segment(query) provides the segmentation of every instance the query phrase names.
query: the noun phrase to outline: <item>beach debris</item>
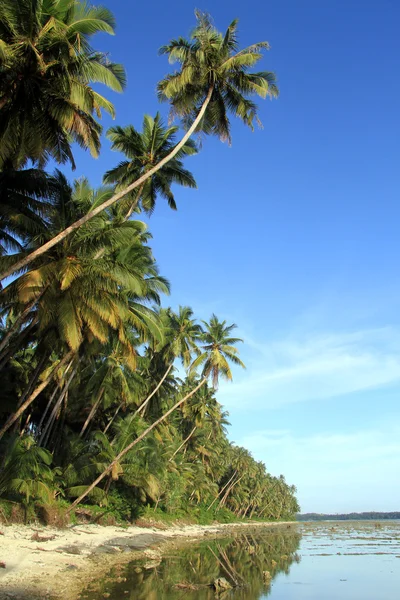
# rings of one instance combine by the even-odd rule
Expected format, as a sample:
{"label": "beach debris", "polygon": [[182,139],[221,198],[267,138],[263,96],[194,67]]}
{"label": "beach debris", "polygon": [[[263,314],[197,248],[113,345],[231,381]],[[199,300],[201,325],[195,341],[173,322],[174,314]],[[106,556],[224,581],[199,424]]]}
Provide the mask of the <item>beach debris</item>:
{"label": "beach debris", "polygon": [[56,537],[56,535],[46,536],[40,536],[38,532],[36,531],[30,538],[32,541],[45,542],[54,540]]}
{"label": "beach debris", "polygon": [[174,585],[174,588],[184,590],[197,590],[201,587],[206,587],[208,586],[204,586],[193,584],[192,583],[183,581],[184,582],[180,582]]}
{"label": "beach debris", "polygon": [[214,581],[213,586],[216,592],[218,593],[226,591],[232,589],[232,587],[230,583],[223,577],[219,577]]}
{"label": "beach debris", "polygon": [[1,568],[5,569],[6,567],[6,563],[1,561],[0,562],[0,568]]}

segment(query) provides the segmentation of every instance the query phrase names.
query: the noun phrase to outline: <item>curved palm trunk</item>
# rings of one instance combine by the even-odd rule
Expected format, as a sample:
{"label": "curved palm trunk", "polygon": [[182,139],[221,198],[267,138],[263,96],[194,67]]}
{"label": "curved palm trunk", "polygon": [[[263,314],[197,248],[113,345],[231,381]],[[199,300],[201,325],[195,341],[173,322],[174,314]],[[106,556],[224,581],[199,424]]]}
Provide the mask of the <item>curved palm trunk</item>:
{"label": "curved palm trunk", "polygon": [[103,434],[106,434],[108,430],[114,421],[117,416],[119,412],[122,407],[122,402],[117,408],[112,418],[111,418],[103,431]]}
{"label": "curved palm trunk", "polygon": [[175,456],[184,446],[189,440],[196,430],[197,428],[197,426],[195,426],[187,437],[173,454],[169,460],[170,463]]}
{"label": "curved palm trunk", "polygon": [[44,364],[49,357],[49,353],[47,351],[40,359],[24,392],[19,400],[17,404],[18,409],[24,402],[26,398],[31,392],[37,381],[39,377]]}
{"label": "curved palm trunk", "polygon": [[54,377],[58,370],[64,366],[73,356],[74,353],[71,349],[63,358],[53,369],[46,379],[39,385],[27,399],[18,409],[14,414],[10,416],[0,431],[0,440],[6,432],[23,413],[32,403],[40,393],[44,390]]}
{"label": "curved palm trunk", "polygon": [[216,497],[207,509],[207,511],[211,509],[211,508],[218,499],[223,492],[228,486],[237,474],[237,473],[236,469],[234,473],[232,476],[228,481],[218,493]]}
{"label": "curved palm trunk", "polygon": [[242,475],[242,476],[232,483],[231,485],[226,492],[223,498],[220,502],[219,505],[220,507],[224,506],[229,496],[229,495],[236,484],[240,482],[243,479],[244,475]]}
{"label": "curved palm trunk", "polygon": [[99,391],[97,399],[90,412],[83,426],[79,435],[80,439],[82,437],[86,430],[90,422],[96,413],[102,398],[104,391],[104,387],[101,387]]}
{"label": "curved palm trunk", "polygon": [[10,339],[18,329],[20,325],[33,307],[37,302],[39,298],[35,298],[32,302],[28,304],[21,314],[18,317],[7,333],[3,339],[0,343],[0,352],[6,347]]}
{"label": "curved palm trunk", "polygon": [[207,381],[207,377],[205,376],[195,388],[179,401],[161,417],[157,420],[143,432],[132,442],[122,450],[101,474],[85,491],[81,496],[76,499],[68,509],[67,514],[76,507],[107,475],[120,460],[151,431],[167,418],[174,411],[188,399],[196,393]]}
{"label": "curved palm trunk", "polygon": [[38,320],[37,315],[26,328],[19,333],[16,339],[5,348],[3,350],[0,354],[0,372],[4,368],[16,349],[21,346],[24,339],[34,326],[37,324]]}
{"label": "curved palm trunk", "polygon": [[139,407],[135,412],[134,415],[135,416],[141,412],[147,405],[151,399],[157,392],[173,367],[173,364],[171,364],[156,387],[146,399]]}
{"label": "curved palm trunk", "polygon": [[212,96],[213,90],[213,86],[211,86],[200,110],[194,122],[180,141],[169,154],[165,157],[156,165],[134,182],[121,191],[115,194],[108,200],[89,212],[77,221],[68,227],[39,248],[31,253],[27,256],[16,263],[0,275],[0,280],[2,280],[15,272],[25,267],[38,257],[40,256],[56,245],[74,231],[100,213],[114,204],[128,193],[142,185],[148,179],[157,172],[177,154],[195,131],[202,119]]}

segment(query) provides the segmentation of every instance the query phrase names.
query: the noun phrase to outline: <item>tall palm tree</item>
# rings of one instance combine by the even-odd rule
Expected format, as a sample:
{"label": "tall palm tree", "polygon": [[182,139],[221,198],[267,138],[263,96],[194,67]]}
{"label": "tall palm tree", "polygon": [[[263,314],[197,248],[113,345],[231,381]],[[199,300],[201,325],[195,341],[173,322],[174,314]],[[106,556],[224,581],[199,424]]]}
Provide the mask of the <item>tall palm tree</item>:
{"label": "tall palm tree", "polygon": [[160,358],[162,363],[167,365],[163,375],[157,385],[139,407],[137,412],[143,412],[146,407],[153,396],[157,393],[172,369],[175,359],[179,358],[186,369],[189,367],[193,354],[198,354],[199,350],[197,344],[201,337],[202,331],[201,327],[194,318],[193,311],[190,307],[184,306],[179,306],[177,314],[170,309],[160,311],[160,315],[163,321],[166,333],[166,342],[159,352],[153,353],[153,359]]}
{"label": "tall palm tree", "polygon": [[[125,127],[113,127],[108,130],[107,136],[112,142],[112,149],[124,153],[128,160],[121,161],[118,166],[108,171],[104,177],[104,182],[108,184],[117,184],[116,188],[117,192],[127,187],[160,162],[164,157],[169,155],[175,144],[175,135],[178,130],[176,126],[165,128],[158,112],[155,118],[145,114],[143,121],[142,132],[138,132],[132,125]],[[193,175],[183,167],[182,158],[196,154],[198,150],[192,140],[188,140],[177,155],[142,184],[133,195],[128,194],[120,204],[120,209],[128,219],[138,205],[149,215],[154,211],[157,195],[163,196],[174,211],[177,207],[171,185],[176,184],[192,188],[197,188]]]}
{"label": "tall palm tree", "polygon": [[234,345],[244,340],[239,338],[231,337],[231,331],[237,327],[235,324],[227,325],[225,320],[220,322],[214,313],[208,323],[203,321],[205,329],[202,337],[203,345],[203,351],[193,362],[190,369],[194,371],[200,366],[202,366],[202,376],[211,377],[211,379],[214,389],[218,389],[218,382],[221,375],[226,379],[231,380],[232,376],[228,361],[245,369],[243,362],[239,359],[237,350]]}
{"label": "tall palm tree", "polygon": [[264,98],[278,96],[274,73],[268,72],[259,72],[253,73],[249,71],[262,57],[262,50],[270,48],[267,42],[259,42],[240,51],[237,38],[237,20],[232,21],[224,35],[213,26],[209,17],[196,11],[197,25],[193,31],[190,40],[180,38],[161,48],[161,53],[168,55],[170,62],[179,62],[180,69],[160,82],[158,86],[159,99],[170,102],[172,112],[183,120],[188,129],[178,144],[154,166],[129,185],[115,194],[108,200],[94,209],[58,234],[54,238],[8,269],[0,275],[0,280],[24,267],[37,257],[46,252],[82,225],[125,196],[140,187],[178,154],[196,131],[217,135],[223,140],[230,139],[229,112],[239,118],[242,122],[251,127],[257,118],[257,105],[248,98],[254,95]]}
{"label": "tall palm tree", "polygon": [[205,323],[206,328],[206,332],[203,337],[205,343],[204,351],[199,357],[195,359],[190,368],[191,373],[199,364],[203,365],[200,381],[193,381],[190,391],[175,403],[167,412],[154,422],[133,441],[126,446],[110,464],[84,492],[72,504],[68,510],[72,510],[102,481],[124,455],[128,452],[156,427],[160,424],[181,405],[190,398],[207,382],[211,375],[214,387],[217,387],[219,375],[232,381],[232,375],[228,360],[231,361],[236,365],[244,366],[243,362],[238,358],[238,350],[231,344],[234,342],[241,342],[241,338],[234,338],[230,337],[230,332],[237,326],[234,324],[227,326],[225,321],[219,322],[216,316],[213,314],[209,324]]}
{"label": "tall palm tree", "polygon": [[[162,331],[157,313],[146,306],[146,302],[159,302],[159,292],[168,293],[168,283],[160,276],[149,247],[143,244],[147,237],[144,225],[137,221],[120,223],[109,219],[106,212],[97,218],[48,255],[37,262],[36,268],[22,275],[9,284],[2,292],[4,305],[15,306],[22,310],[34,300],[38,327],[37,335],[43,345],[60,351],[66,361],[76,355],[83,342],[91,344],[96,340],[100,343],[106,344],[112,332],[116,332],[121,347],[125,347],[125,361],[135,368],[136,354],[130,339],[130,330],[136,331],[143,342],[153,336],[162,342]],[[58,173],[60,184],[59,194],[55,200],[51,219],[42,235],[46,236],[95,204],[100,202],[112,192],[109,188],[91,189],[87,181],[81,179],[72,190],[62,174]],[[56,371],[52,372],[25,401],[0,430],[0,438],[42,391],[44,384],[48,385]]]}
{"label": "tall palm tree", "polygon": [[114,17],[106,7],[88,5],[78,0],[2,0],[0,7],[0,169],[6,165],[18,168],[30,160],[43,165],[50,157],[61,163],[69,161],[74,165],[70,141],[77,142],[81,147],[89,149],[95,157],[99,152],[101,127],[93,115],[100,117],[102,108],[114,116],[114,108],[111,102],[92,88],[91,83],[101,83],[115,91],[122,91],[125,84],[125,76],[123,66],[110,62],[105,54],[94,50],[90,45],[91,38],[98,32],[114,34]]}

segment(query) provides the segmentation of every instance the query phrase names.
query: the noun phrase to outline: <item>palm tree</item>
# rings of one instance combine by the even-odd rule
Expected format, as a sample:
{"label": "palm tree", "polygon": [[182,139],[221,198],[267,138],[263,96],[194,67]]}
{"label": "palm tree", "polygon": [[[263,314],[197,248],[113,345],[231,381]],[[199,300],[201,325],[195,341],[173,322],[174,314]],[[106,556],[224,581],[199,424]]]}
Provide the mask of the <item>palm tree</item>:
{"label": "palm tree", "polygon": [[225,320],[220,322],[214,313],[208,323],[203,321],[205,328],[202,338],[203,344],[203,351],[193,362],[191,366],[191,371],[195,371],[199,366],[203,366],[202,373],[202,377],[211,377],[211,379],[214,389],[218,389],[218,382],[221,375],[226,379],[231,380],[232,376],[228,361],[245,369],[243,362],[239,359],[237,350],[234,345],[244,340],[230,336],[232,330],[238,327],[234,324],[228,326]]}
{"label": "palm tree", "polygon": [[231,344],[243,341],[239,338],[235,338],[229,337],[231,331],[237,326],[234,324],[227,326],[225,321],[219,322],[216,316],[213,314],[209,324],[205,323],[206,331],[202,337],[205,344],[203,353],[197,358],[193,362],[190,368],[191,373],[199,364],[203,365],[200,381],[192,380],[191,390],[174,404],[167,412],[155,421],[133,441],[127,445],[109,465],[86,490],[83,494],[81,494],[67,510],[72,511],[107,475],[118,461],[156,427],[160,424],[181,405],[190,398],[207,382],[211,375],[214,387],[217,386],[219,377],[222,376],[228,380],[232,380],[232,375],[228,360],[235,364],[244,367],[244,365],[238,357],[238,350]]}
{"label": "palm tree", "polygon": [[177,145],[156,164],[128,186],[114,194],[111,198],[95,208],[23,259],[19,261],[0,275],[0,280],[24,267],[57,244],[75,230],[98,214],[141,186],[181,152],[193,134],[198,131],[219,136],[223,140],[230,139],[229,112],[239,118],[242,122],[251,127],[257,118],[257,105],[247,97],[254,95],[264,98],[278,96],[274,73],[268,72],[260,72],[252,73],[248,71],[262,58],[262,50],[270,48],[267,42],[259,42],[239,51],[237,36],[237,19],[231,23],[224,35],[213,26],[209,17],[196,11],[197,25],[192,34],[190,40],[180,38],[161,48],[161,53],[169,56],[170,62],[180,62],[180,69],[160,82],[158,86],[159,99],[170,102],[172,113],[182,119],[187,131]]}
{"label": "palm tree", "polygon": [[27,521],[28,506],[32,500],[50,502],[53,495],[54,474],[51,468],[52,457],[50,453],[44,449],[37,447],[32,437],[29,436],[22,439],[18,437],[13,440],[5,457],[4,463],[0,472],[0,496],[7,495],[14,499],[21,499],[25,509],[25,517]]}
{"label": "palm tree", "polygon": [[10,251],[21,251],[26,240],[40,232],[45,225],[43,221],[49,210],[49,201],[55,188],[56,183],[52,177],[42,170],[37,169],[15,170],[11,169],[0,171],[0,255],[2,256]]}
{"label": "palm tree", "polygon": [[90,40],[97,32],[114,33],[114,19],[110,11],[103,7],[90,6],[78,0],[2,0],[0,7],[0,169],[6,165],[21,168],[29,159],[42,165],[51,157],[61,164],[69,160],[74,165],[70,142],[77,142],[81,147],[90,149],[93,156],[98,156],[101,128],[93,115],[101,116],[101,108],[114,115],[113,104],[92,88],[91,83],[101,83],[115,91],[122,91],[125,84],[125,76],[123,66],[110,62],[105,54],[95,51],[90,45]]}
{"label": "palm tree", "polygon": [[[24,303],[30,305],[34,299],[36,303],[37,334],[43,346],[56,349],[62,354],[62,365],[76,356],[83,342],[91,344],[95,341],[105,345],[113,331],[117,334],[120,346],[124,348],[126,362],[134,369],[136,362],[136,353],[130,338],[130,331],[135,330],[143,342],[152,337],[162,341],[162,331],[157,313],[146,306],[146,302],[160,302],[159,292],[168,293],[168,283],[160,276],[149,247],[143,243],[147,236],[144,225],[137,221],[121,223],[108,219],[107,212],[97,218],[40,261],[34,270],[29,271],[13,281],[3,291],[3,303],[7,306],[16,306],[23,311]],[[108,188],[101,188],[96,191],[92,190],[85,179],[77,182],[73,191],[59,172],[59,195],[55,200],[51,220],[43,234],[47,235],[103,199],[113,192]],[[52,380],[58,371],[52,370],[0,430],[0,438]]]}
{"label": "palm tree", "polygon": [[[108,171],[104,177],[104,182],[108,184],[117,184],[116,190],[118,191],[125,188],[159,163],[164,157],[168,156],[175,145],[175,135],[178,130],[176,126],[165,128],[160,116],[158,112],[155,118],[145,115],[143,122],[142,134],[132,126],[122,127],[111,127],[107,133],[107,137],[112,141],[112,149],[124,153],[128,160],[121,161],[118,166]],[[166,199],[171,209],[176,210],[176,203],[171,188],[171,184],[178,184],[186,187],[197,188],[196,183],[192,174],[183,167],[182,158],[196,154],[198,150],[192,141],[188,140],[177,155],[141,185],[133,195],[128,194],[120,204],[120,210],[125,214],[125,218],[129,218],[138,205],[149,215],[154,211],[157,195],[160,195]]]}
{"label": "palm tree", "polygon": [[157,385],[137,409],[137,413],[143,412],[153,396],[157,393],[171,371],[176,358],[180,358],[184,368],[188,368],[193,354],[199,354],[197,343],[201,339],[202,330],[201,326],[197,323],[193,316],[193,311],[190,307],[184,306],[179,306],[177,314],[170,309],[160,311],[160,316],[163,322],[166,333],[166,342],[159,352],[153,352],[153,361],[160,359],[163,364],[168,364],[166,369]]}

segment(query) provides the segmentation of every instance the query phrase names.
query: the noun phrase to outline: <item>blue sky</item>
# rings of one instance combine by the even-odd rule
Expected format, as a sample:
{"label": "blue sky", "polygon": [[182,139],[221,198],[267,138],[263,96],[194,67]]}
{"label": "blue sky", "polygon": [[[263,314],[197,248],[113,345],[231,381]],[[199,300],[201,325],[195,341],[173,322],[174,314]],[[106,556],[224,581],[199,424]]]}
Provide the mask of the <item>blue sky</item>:
{"label": "blue sky", "polygon": [[[205,140],[200,154],[186,162],[197,178],[198,190],[177,190],[178,213],[159,203],[150,222],[154,251],[162,272],[172,283],[171,305],[188,304],[205,320],[213,312],[239,325],[239,332],[246,342],[241,351],[248,368],[245,372],[235,372],[235,384],[221,384],[219,398],[230,411],[231,439],[249,448],[275,474],[284,473],[290,483],[296,483],[302,511],[400,510],[400,375],[399,188],[400,92],[398,34],[400,5],[394,0],[255,0],[250,4],[224,0],[207,0],[201,5],[188,0],[140,3],[106,0],[117,17],[117,36],[99,36],[96,44],[127,67],[128,87],[124,95],[109,94],[117,106],[117,124],[140,126],[144,113],[167,115],[167,107],[156,102],[155,84],[170,68],[165,58],[157,55],[158,48],[172,37],[188,34],[194,23],[194,7],[211,12],[218,27],[224,29],[234,17],[239,17],[242,45],[266,39],[272,45],[261,67],[277,73],[281,94],[279,100],[262,102],[259,110],[265,129],[252,132],[234,122],[232,148],[212,139]],[[101,156],[97,161],[77,150],[77,175],[86,174],[94,184],[100,184],[102,173],[119,161],[105,140]]]}

